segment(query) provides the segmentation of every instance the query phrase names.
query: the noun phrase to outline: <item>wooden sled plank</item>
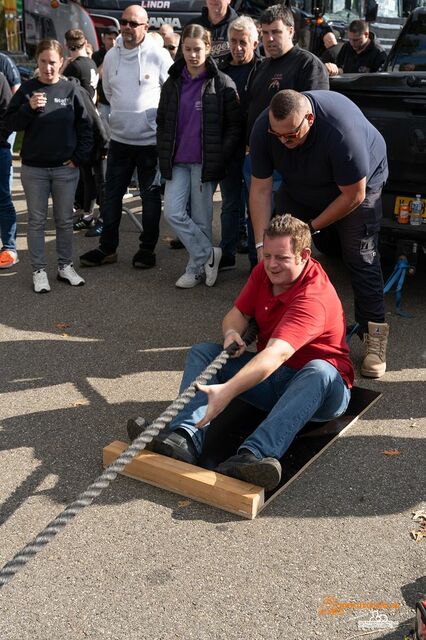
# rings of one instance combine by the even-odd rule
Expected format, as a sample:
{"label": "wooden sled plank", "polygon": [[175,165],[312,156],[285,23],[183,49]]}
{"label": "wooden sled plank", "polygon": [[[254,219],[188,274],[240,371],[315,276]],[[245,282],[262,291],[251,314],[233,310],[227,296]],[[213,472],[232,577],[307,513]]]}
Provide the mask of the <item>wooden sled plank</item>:
{"label": "wooden sled plank", "polygon": [[[240,516],[250,519],[255,518],[264,502],[264,489],[230,477],[224,476],[215,472],[144,450],[122,471],[123,475],[136,479],[210,505]],[[108,466],[127,448],[128,444],[118,441],[114,441],[103,449],[103,466]]]}
{"label": "wooden sled plank", "polygon": [[[191,465],[157,454],[143,450],[123,471],[122,474],[246,518],[252,519],[286,489],[345,432],[381,397],[380,393],[367,389],[354,387],[348,410],[343,416],[324,423],[309,423],[301,430],[289,449],[280,461],[283,469],[283,473],[280,485],[272,492],[265,492],[264,489],[220,474],[212,470],[221,461],[234,454],[241,443],[257,426],[265,418],[266,413],[251,406],[239,399],[234,400],[229,406],[211,425],[204,444],[207,453],[199,459],[200,466]],[[103,453],[104,467],[112,463],[124,450],[128,445],[122,442],[116,441],[104,448]]]}

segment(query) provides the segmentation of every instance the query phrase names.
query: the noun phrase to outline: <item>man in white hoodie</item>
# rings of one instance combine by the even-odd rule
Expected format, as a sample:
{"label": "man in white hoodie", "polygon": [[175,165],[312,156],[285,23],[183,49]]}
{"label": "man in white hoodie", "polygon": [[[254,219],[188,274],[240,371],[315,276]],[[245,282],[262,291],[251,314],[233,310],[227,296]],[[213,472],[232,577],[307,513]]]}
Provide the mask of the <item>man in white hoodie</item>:
{"label": "man in white hoodie", "polygon": [[140,236],[140,248],[133,258],[133,266],[139,268],[150,268],[155,266],[155,247],[158,240],[161,209],[160,182],[157,164],[156,137],[156,114],[162,86],[168,76],[168,70],[173,61],[167,50],[157,46],[155,42],[146,36],[148,29],[148,14],[140,5],[131,5],[125,9],[120,20],[121,32],[114,47],[107,52],[103,65],[103,87],[105,95],[111,106],[110,120],[111,138],[106,177],[106,190],[102,213],[104,223],[99,247],[80,256],[82,266],[96,266],[116,262],[119,239],[119,228],[122,212],[122,199],[130,182],[133,172],[137,168],[142,206],[142,217],[143,231]]}

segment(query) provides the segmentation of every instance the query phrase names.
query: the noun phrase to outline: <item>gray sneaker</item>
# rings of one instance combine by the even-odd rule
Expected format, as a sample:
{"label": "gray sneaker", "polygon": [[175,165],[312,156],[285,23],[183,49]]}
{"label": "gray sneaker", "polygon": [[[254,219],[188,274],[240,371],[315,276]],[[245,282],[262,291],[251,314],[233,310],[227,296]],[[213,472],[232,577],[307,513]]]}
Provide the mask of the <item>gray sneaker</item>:
{"label": "gray sneaker", "polygon": [[80,276],[77,273],[74,268],[72,263],[58,268],[57,280],[65,282],[73,286],[82,286],[85,284],[85,280]]}
{"label": "gray sneaker", "polygon": [[51,288],[49,283],[46,271],[44,269],[40,269],[33,272],[33,288],[36,293],[45,293],[50,292]]}

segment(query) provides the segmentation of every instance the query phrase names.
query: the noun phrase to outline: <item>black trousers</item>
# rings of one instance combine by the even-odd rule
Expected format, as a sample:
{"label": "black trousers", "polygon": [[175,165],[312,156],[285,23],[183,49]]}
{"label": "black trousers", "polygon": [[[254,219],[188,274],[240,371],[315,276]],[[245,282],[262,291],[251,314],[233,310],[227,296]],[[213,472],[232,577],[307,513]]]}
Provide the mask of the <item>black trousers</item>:
{"label": "black trousers", "polygon": [[[366,199],[350,214],[320,232],[324,235],[328,245],[336,243],[336,254],[340,247],[342,258],[349,271],[354,295],[355,319],[360,326],[359,334],[366,332],[368,328],[368,321],[383,323],[385,321],[384,284],[378,248],[378,240],[382,215],[381,189],[374,191],[367,190]],[[296,217],[305,221],[316,216],[311,212],[290,198],[280,189],[277,195],[276,204],[277,215],[281,212],[291,213]]]}
{"label": "black trousers", "polygon": [[106,176],[105,194],[102,211],[104,225],[99,247],[107,254],[116,252],[119,242],[119,229],[122,213],[122,200],[135,169],[137,170],[142,206],[142,220],[143,230],[140,236],[140,247],[153,252],[158,241],[161,210],[161,200],[156,146],[127,145],[115,141],[111,141],[108,154]]}

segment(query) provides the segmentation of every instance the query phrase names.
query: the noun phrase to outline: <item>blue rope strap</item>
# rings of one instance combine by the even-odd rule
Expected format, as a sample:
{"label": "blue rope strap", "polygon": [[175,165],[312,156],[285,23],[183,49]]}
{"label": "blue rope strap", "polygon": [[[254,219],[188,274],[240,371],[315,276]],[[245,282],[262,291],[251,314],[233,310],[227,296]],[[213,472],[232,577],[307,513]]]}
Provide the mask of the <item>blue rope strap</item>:
{"label": "blue rope strap", "polygon": [[[410,266],[406,257],[400,257],[397,262],[392,273],[384,285],[384,295],[391,291],[392,287],[396,284],[395,294],[396,314],[401,316],[413,319],[414,315],[402,311],[401,308],[402,290],[407,272]],[[348,343],[352,337],[359,329],[359,323],[351,325],[346,336],[346,342]]]}
{"label": "blue rope strap", "polygon": [[388,293],[396,283],[395,296],[396,314],[405,317],[410,318],[414,317],[412,314],[406,313],[401,310],[402,291],[407,271],[410,266],[406,257],[400,257],[398,260],[391,275],[388,279],[384,287],[384,294]]}

